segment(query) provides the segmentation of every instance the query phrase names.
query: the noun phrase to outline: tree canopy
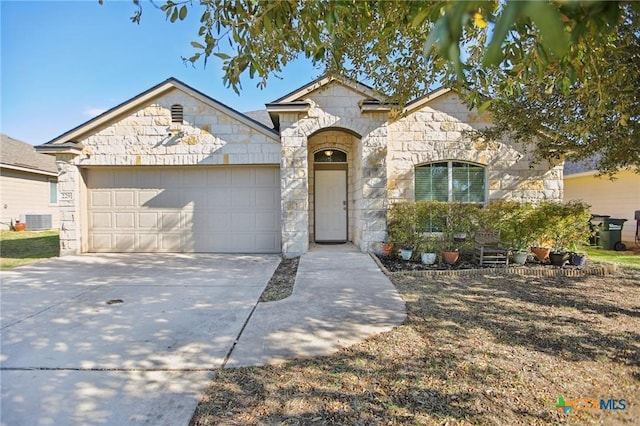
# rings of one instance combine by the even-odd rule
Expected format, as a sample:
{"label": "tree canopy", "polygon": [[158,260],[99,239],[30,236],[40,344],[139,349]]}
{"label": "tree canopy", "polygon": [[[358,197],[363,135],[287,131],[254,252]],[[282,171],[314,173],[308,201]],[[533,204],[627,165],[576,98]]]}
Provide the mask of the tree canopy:
{"label": "tree canopy", "polygon": [[[640,52],[639,3],[599,1],[513,1],[485,0],[461,1],[333,0],[206,0],[166,1],[159,6],[150,0],[149,4],[162,10],[171,22],[184,19],[188,13],[198,13],[201,25],[193,43],[194,54],[182,60],[191,64],[216,58],[222,63],[225,84],[239,92],[243,76],[258,80],[258,86],[266,85],[270,76],[276,76],[295,58],[306,57],[325,72],[364,81],[385,96],[389,103],[403,104],[437,86],[443,85],[458,90],[469,105],[492,114],[496,126],[477,136],[497,138],[506,135],[530,144],[538,159],[567,157],[578,160],[598,154],[600,171],[610,173],[628,166],[640,173],[640,142],[637,138],[640,121],[640,103],[638,99]],[[133,0],[137,7],[131,20],[140,23],[146,4]]]}

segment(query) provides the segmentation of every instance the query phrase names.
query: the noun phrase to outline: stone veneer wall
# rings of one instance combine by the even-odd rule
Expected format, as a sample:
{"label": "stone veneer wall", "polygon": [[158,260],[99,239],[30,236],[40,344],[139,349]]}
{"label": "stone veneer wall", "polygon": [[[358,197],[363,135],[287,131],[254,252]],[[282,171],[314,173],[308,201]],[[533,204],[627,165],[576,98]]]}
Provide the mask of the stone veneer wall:
{"label": "stone veneer wall", "polygon": [[450,92],[430,103],[420,110],[398,120],[389,125],[389,140],[387,160],[387,189],[390,202],[401,200],[414,200],[414,167],[421,164],[436,161],[457,160],[475,163],[486,166],[487,174],[488,200],[505,199],[526,202],[537,202],[543,200],[562,201],[562,164],[553,166],[546,162],[532,165],[530,156],[525,151],[521,145],[510,141],[473,141],[463,136],[462,131],[489,125],[487,120],[473,111],[469,111],[454,93]]}
{"label": "stone veneer wall", "polygon": [[382,239],[386,225],[386,176],[384,164],[386,157],[386,113],[362,113],[359,104],[365,97],[355,91],[339,84],[334,83],[309,94],[304,98],[312,105],[307,114],[285,113],[280,114],[280,125],[282,152],[281,173],[281,183],[283,222],[282,242],[284,256],[295,256],[308,251],[310,225],[309,218],[309,151],[308,138],[316,133],[326,129],[349,132],[360,136],[360,152],[354,152],[354,158],[362,157],[361,161],[355,162],[354,173],[354,215],[353,220],[354,226],[352,236],[362,250],[367,250],[370,243]]}
{"label": "stone veneer wall", "polygon": [[[84,181],[80,172],[81,168],[107,165],[111,166],[182,165],[279,164],[281,151],[278,135],[258,126],[252,127],[231,115],[179,90],[174,89],[112,124],[79,141],[86,147],[79,156],[58,155],[57,161],[60,172],[59,184],[61,220],[61,254],[76,254],[84,251],[81,242],[80,227],[86,230],[86,207],[82,207]],[[175,103],[183,106],[183,125],[172,125],[170,109]]]}

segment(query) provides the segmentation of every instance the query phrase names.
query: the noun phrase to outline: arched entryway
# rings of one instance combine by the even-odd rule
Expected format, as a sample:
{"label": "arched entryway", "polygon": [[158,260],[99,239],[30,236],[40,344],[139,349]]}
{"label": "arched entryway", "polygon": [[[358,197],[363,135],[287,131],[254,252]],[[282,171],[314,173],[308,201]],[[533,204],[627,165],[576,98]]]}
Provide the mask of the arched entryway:
{"label": "arched entryway", "polygon": [[351,132],[341,129],[325,129],[308,137],[309,193],[309,241],[318,243],[357,242],[359,234],[357,226],[359,216],[356,209],[359,204],[357,200],[361,198],[362,190],[357,190],[358,182],[362,181],[355,176],[360,168],[359,161],[360,138]]}

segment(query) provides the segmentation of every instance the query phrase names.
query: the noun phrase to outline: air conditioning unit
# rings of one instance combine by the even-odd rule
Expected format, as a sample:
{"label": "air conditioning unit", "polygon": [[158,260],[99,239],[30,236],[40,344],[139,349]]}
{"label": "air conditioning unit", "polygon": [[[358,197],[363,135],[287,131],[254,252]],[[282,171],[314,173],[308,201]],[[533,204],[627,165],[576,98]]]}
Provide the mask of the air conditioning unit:
{"label": "air conditioning unit", "polygon": [[26,224],[26,229],[31,231],[44,230],[52,229],[52,214],[26,214],[20,216],[20,221]]}

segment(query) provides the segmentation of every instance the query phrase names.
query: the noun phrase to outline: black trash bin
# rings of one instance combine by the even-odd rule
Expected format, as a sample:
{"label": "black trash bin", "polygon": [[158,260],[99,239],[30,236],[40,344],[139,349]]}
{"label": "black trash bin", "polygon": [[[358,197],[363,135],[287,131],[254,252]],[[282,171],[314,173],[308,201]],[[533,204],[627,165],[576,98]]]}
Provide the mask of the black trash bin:
{"label": "black trash bin", "polygon": [[621,236],[624,223],[628,219],[608,218],[604,218],[599,231],[600,242],[602,249],[621,251],[626,250],[626,245],[622,243]]}
{"label": "black trash bin", "polygon": [[596,246],[601,248],[602,244],[600,238],[600,232],[604,225],[604,220],[611,217],[608,215],[604,215],[592,214],[589,221],[589,225],[591,233],[591,236],[589,241],[591,246]]}

